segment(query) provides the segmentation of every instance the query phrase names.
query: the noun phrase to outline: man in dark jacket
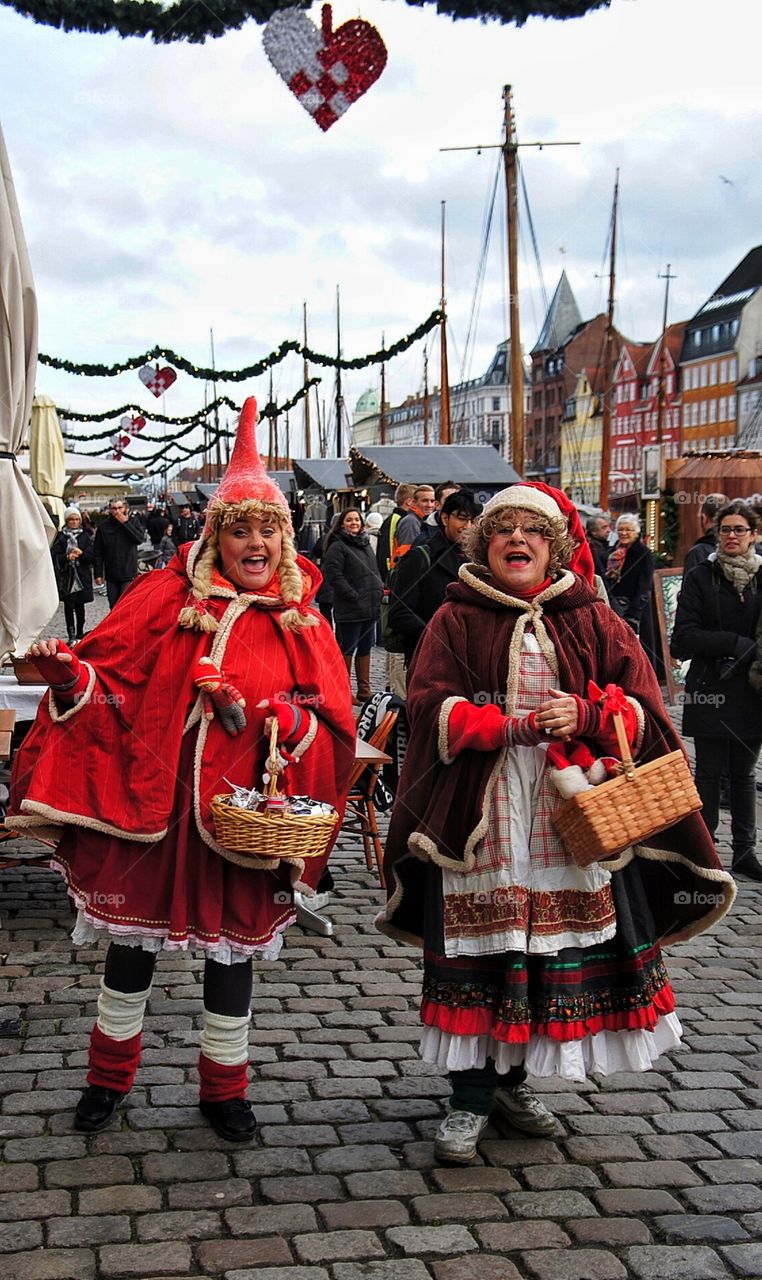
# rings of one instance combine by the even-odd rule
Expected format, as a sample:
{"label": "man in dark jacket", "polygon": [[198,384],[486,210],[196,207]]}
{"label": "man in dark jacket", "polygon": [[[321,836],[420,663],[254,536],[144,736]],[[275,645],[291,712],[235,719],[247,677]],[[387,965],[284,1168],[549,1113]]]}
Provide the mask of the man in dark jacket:
{"label": "man in dark jacket", "polygon": [[105,578],[108,601],[111,609],[131,581],[136,577],[138,569],[137,548],[143,540],[143,530],[130,515],[126,503],[120,499],[112,499],[109,504],[109,514],[99,525],[95,535],[93,552],[94,558],[94,580],[96,585],[101,585]]}
{"label": "man in dark jacket", "polygon": [[200,534],[200,527],[199,522],[192,512],[190,504],[184,504],[180,509],[179,516],[175,524],[173,534],[173,540],[178,548],[185,543],[196,540]]}
{"label": "man in dark jacket", "polygon": [[609,554],[611,550],[609,539],[611,524],[607,515],[594,515],[588,519],[586,527],[587,541],[593,557],[595,572],[599,577],[604,578],[606,571]]}
{"label": "man in dark jacket", "polygon": [[401,560],[394,576],[390,612],[390,625],[403,638],[405,664],[409,664],[419,639],[426,625],[443,602],[448,585],[457,579],[460,566],[468,559],[461,543],[476,516],[481,513],[481,506],[469,490],[462,489],[450,494],[443,504],[440,514],[440,526],[426,542],[413,547]]}

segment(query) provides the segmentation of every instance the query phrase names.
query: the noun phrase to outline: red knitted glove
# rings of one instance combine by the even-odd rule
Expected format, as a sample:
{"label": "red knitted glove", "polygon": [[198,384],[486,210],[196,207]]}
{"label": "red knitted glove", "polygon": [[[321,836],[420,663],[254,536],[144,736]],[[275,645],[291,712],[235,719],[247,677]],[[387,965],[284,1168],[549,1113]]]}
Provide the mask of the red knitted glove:
{"label": "red knitted glove", "polygon": [[[37,666],[44,681],[49,684],[59,701],[74,704],[81,696],[88,684],[89,673],[75,654],[64,641],[51,639],[43,643],[53,652],[48,656],[33,652],[39,648],[39,641],[25,656]],[[70,657],[71,661],[62,661],[62,657]]]}
{"label": "red knitted glove", "polygon": [[497,705],[491,703],[484,706],[476,706],[466,701],[456,702],[451,711],[448,722],[448,753],[452,758],[465,749],[488,751],[500,750],[503,746],[534,746],[543,739],[535,727],[534,713],[519,718],[505,716]]}
{"label": "red knitted glove", "polygon": [[604,692],[591,680],[588,687],[588,700],[573,694],[578,705],[579,715],[578,727],[575,736],[594,740],[602,750],[602,754],[617,757],[621,754],[612,717],[614,709],[621,712],[628,743],[632,747],[636,739],[638,728],[636,711],[626,698],[622,689],[615,685],[607,685]]}

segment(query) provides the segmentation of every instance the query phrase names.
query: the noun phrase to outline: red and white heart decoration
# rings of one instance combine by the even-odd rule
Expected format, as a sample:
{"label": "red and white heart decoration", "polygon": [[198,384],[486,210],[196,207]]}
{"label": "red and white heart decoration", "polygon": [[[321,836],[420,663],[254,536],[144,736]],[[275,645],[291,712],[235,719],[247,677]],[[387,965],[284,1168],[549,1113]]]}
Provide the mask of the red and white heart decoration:
{"label": "red and white heart decoration", "polygon": [[[118,460],[122,457],[123,451],[130,443],[130,434],[117,433],[111,437],[111,443],[114,450],[113,457]],[[124,424],[124,418],[122,418],[120,425]]]}
{"label": "red and white heart decoration", "polygon": [[177,374],[171,367],[160,368],[158,364],[154,367],[148,364],[139,370],[139,377],[141,381],[157,398],[166,392],[177,379]]}
{"label": "red and white heart decoration", "polygon": [[146,420],[144,416],[125,415],[120,420],[120,429],[129,436],[137,436],[142,429],[146,426]]}
{"label": "red and white heart decoration", "polygon": [[330,3],[322,6],[322,21],[320,31],[301,9],[285,9],[273,14],[263,31],[263,44],[268,58],[277,72],[323,131],[327,131],[379,78],[387,62],[387,50],[377,29],[365,20],[354,19],[342,24],[336,31],[332,31],[332,11]]}

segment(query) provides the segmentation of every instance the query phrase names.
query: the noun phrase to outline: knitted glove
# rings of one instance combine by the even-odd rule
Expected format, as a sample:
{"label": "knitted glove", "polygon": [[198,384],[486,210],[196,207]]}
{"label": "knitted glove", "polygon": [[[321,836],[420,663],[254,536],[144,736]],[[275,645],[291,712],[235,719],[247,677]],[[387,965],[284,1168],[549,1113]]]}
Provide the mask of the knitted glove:
{"label": "knitted glove", "polygon": [[620,750],[611,714],[616,710],[621,712],[628,743],[632,746],[637,736],[638,724],[635,709],[627,700],[622,689],[615,685],[607,685],[605,691],[600,688],[591,680],[588,687],[588,700],[573,694],[578,705],[579,719],[575,737],[592,739],[601,748],[603,754],[619,757]]}
{"label": "knitted glove", "polygon": [[27,656],[37,667],[43,679],[53,690],[58,701],[73,704],[80,698],[88,683],[88,670],[65,642],[59,639],[56,643],[56,654],[71,656],[71,662],[62,662],[58,656],[37,656],[30,652]]}
{"label": "knitted glove", "polygon": [[193,673],[194,684],[202,691],[203,714],[210,721],[216,713],[227,733],[231,736],[238,736],[246,726],[247,721],[244,712],[246,702],[236,687],[226,680],[222,672],[209,657],[200,659]]}
{"label": "knitted glove", "polygon": [[476,706],[466,701],[456,702],[451,711],[448,723],[448,753],[452,758],[465,749],[488,751],[498,750],[505,746],[534,746],[544,739],[537,729],[533,713],[523,717],[506,717],[497,705]]}

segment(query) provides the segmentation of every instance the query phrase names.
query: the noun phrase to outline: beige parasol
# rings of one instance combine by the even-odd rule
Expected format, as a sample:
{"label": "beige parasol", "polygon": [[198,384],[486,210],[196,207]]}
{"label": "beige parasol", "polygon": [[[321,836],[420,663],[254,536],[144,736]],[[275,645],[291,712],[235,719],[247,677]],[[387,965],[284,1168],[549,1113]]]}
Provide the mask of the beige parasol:
{"label": "beige parasol", "polygon": [[0,656],[10,651],[21,655],[41,632],[58,607],[58,592],[48,545],[56,529],[15,459],[27,432],[33,395],[37,356],[37,311],[32,274],[3,136],[0,128],[0,322],[0,562]]}
{"label": "beige parasol", "polygon": [[57,527],[62,528],[65,508],[63,493],[66,480],[63,439],[54,401],[47,396],[37,395],[32,404],[29,451],[32,483],[49,513],[56,518]]}

